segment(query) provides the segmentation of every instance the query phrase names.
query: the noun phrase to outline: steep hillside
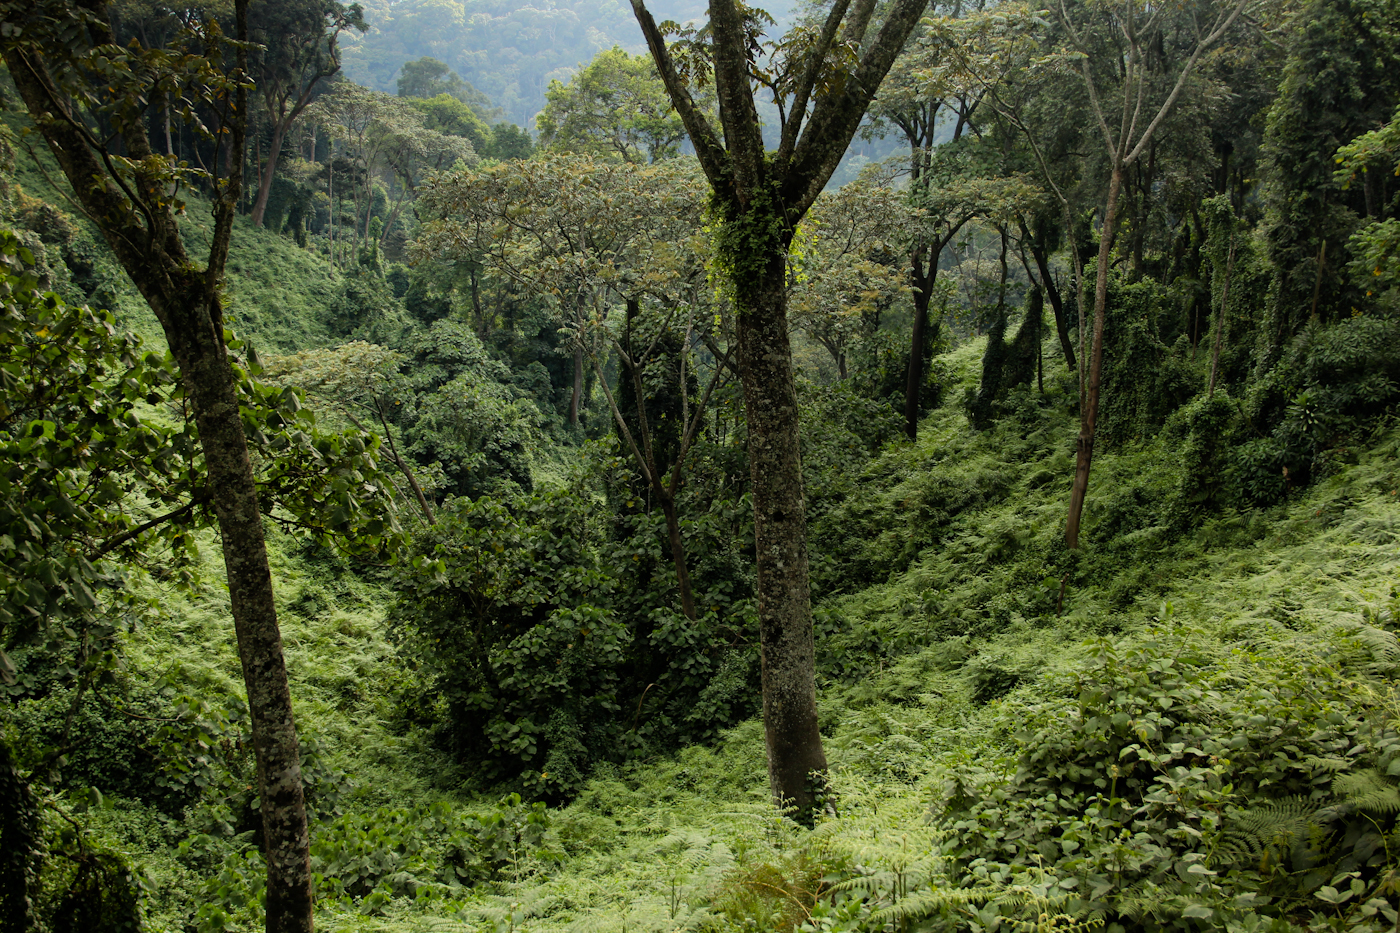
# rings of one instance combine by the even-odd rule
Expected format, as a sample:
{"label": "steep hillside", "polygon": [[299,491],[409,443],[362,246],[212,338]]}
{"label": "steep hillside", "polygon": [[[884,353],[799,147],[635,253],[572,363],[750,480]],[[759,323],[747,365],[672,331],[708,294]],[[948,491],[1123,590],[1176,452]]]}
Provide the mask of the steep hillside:
{"label": "steep hillside", "polygon": [[[279,538],[276,563],[294,693],[309,746],[321,928],[330,930],[829,929],[988,929],[1062,915],[1044,930],[1103,919],[1113,929],[1389,929],[1396,785],[1396,585],[1400,578],[1400,432],[1388,425],[1351,464],[1275,509],[1164,522],[1181,475],[1180,445],[1168,432],[1153,443],[1106,453],[1096,465],[1086,549],[1076,558],[1059,548],[1071,429],[1063,391],[1053,389],[986,434],[972,432],[955,404],[934,411],[915,445],[887,449],[813,527],[827,598],[818,609],[823,728],[832,754],[835,816],[807,832],[768,810],[761,724],[747,722],[715,744],[619,768],[604,765],[570,805],[552,810],[486,790],[433,749],[397,700],[415,677],[385,637],[386,589],[335,559]],[[173,703],[179,725],[164,734],[91,708],[90,739],[113,749],[204,736],[210,752],[174,769],[166,758],[157,786],[104,787],[106,806],[72,815],[146,870],[153,929],[252,929],[261,870],[248,823],[247,752],[239,742],[239,685],[216,567],[191,594],[147,582],[153,612],[130,635],[126,676],[149,710]],[[26,712],[25,728],[53,727],[72,698],[60,692]],[[970,374],[980,347],[957,350],[950,371]],[[101,771],[92,756],[78,778],[99,786]],[[192,809],[171,803],[201,787]]]}

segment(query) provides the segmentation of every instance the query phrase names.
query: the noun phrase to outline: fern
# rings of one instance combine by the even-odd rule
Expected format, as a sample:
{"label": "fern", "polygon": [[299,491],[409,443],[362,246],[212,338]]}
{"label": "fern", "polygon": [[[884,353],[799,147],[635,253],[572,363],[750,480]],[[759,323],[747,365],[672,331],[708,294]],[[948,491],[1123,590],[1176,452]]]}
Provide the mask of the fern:
{"label": "fern", "polygon": [[889,906],[873,912],[872,919],[879,923],[893,923],[897,925],[924,918],[948,909],[983,904],[995,898],[1000,889],[987,887],[970,889],[956,888],[945,888],[922,891],[910,895]]}
{"label": "fern", "polygon": [[1263,860],[1271,849],[1291,850],[1299,840],[1320,831],[1316,816],[1320,808],[1317,802],[1301,797],[1293,797],[1270,802],[1261,806],[1234,811],[1229,818],[1231,828],[1222,833],[1216,845],[1211,862],[1237,863],[1247,859]]}
{"label": "fern", "polygon": [[1357,772],[1337,775],[1332,784],[1333,793],[1363,813],[1378,815],[1386,815],[1400,812],[1400,789],[1386,780],[1379,770],[1373,768]]}

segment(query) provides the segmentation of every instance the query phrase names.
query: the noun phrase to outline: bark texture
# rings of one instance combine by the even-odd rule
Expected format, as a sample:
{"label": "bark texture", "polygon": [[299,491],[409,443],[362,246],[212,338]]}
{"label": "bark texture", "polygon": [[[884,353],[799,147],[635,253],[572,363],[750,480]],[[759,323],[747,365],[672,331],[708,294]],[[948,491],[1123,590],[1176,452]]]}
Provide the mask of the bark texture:
{"label": "bark texture", "polygon": [[804,496],[801,469],[798,408],[785,312],[786,255],[772,258],[761,279],[748,283],[754,307],[739,314],[737,355],[747,418],[757,557],[764,721],[771,789],[776,801],[795,804],[800,812],[810,811],[817,802],[812,774],[825,775],[827,763],[818,727],[815,687],[815,648],[812,634]]}
{"label": "bark texture", "polygon": [[1076,439],[1076,465],[1066,529],[1066,545],[1072,549],[1077,548],[1083,508],[1087,493],[1094,444],[1102,374],[1103,336],[1106,315],[1107,277],[1113,242],[1117,228],[1117,219],[1123,172],[1120,165],[1111,174],[1097,264],[1092,338],[1085,401],[1081,409],[1080,429]]}
{"label": "bark texture", "polygon": [[894,0],[880,29],[843,82],[828,93],[818,93],[823,62],[840,34],[859,43],[874,13],[875,0],[836,0],[813,42],[788,102],[777,152],[766,154],[753,96],[749,36],[736,0],[710,0],[713,76],[722,133],[718,132],[695,104],[670,55],[665,39],[642,0],[632,0],[633,9],[670,97],[687,130],[714,195],[713,205],[722,222],[717,245],[738,301],[737,355],[746,408],[755,527],[758,603],[762,643],[764,711],[770,782],[777,803],[794,806],[800,819],[809,820],[820,803],[817,785],[824,782],[826,761],[817,722],[804,498],[798,439],[798,411],[789,344],[785,285],[787,253],[793,232],[838,165],[874,95],[924,10],[927,0]]}
{"label": "bark texture", "polygon": [[[165,182],[158,174],[118,181],[105,169],[103,148],[85,130],[52,79],[44,53],[32,46],[6,43],[3,53],[17,90],[82,205],[160,321],[192,407],[208,471],[208,486],[222,538],[234,624],[248,699],[257,766],[268,875],[266,912],[268,933],[308,933],[313,929],[309,846],[298,747],[256,487],[223,334],[221,284],[241,178],[247,91],[238,92],[227,129],[230,143],[215,208],[215,228],[207,266],[201,270],[187,254],[173,215],[162,199]],[[152,159],[152,148],[143,128],[130,129],[122,135],[127,154],[137,160]],[[90,24],[94,44],[116,44],[111,32]],[[240,39],[246,36],[246,0],[237,0]],[[246,70],[246,51],[239,52],[239,69]],[[98,5],[99,23],[107,22],[105,7]]]}

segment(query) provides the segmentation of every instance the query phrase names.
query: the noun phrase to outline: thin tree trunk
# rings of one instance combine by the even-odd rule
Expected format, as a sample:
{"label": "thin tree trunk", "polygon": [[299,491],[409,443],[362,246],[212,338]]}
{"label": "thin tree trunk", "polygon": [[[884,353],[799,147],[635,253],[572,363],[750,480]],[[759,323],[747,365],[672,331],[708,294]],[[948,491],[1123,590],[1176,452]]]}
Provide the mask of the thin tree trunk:
{"label": "thin tree trunk", "polygon": [[[658,479],[652,484],[656,492],[667,524],[668,542],[678,583],[679,594],[681,598],[683,612],[687,619],[694,620],[698,617],[686,561],[676,502],[674,497]],[[677,463],[673,468],[679,470],[681,465]]]}
{"label": "thin tree trunk", "polygon": [[573,386],[569,410],[569,423],[574,426],[578,426],[584,383],[584,354],[581,346],[575,348],[573,360]]}
{"label": "thin tree trunk", "polygon": [[906,371],[906,381],[904,410],[906,434],[911,441],[917,438],[919,412],[919,402],[925,357],[928,310],[931,300],[932,286],[937,273],[937,256],[932,257],[931,267],[926,276],[921,248],[915,251],[912,262],[912,269],[914,313],[910,349]]}
{"label": "thin tree trunk", "polygon": [[[429,525],[435,525],[435,516],[416,478],[408,464],[398,451],[382,405],[376,396],[374,410],[380,420],[392,459],[406,479],[425,518]],[[347,415],[357,428],[364,432],[369,433],[348,411]]]}
{"label": "thin tree trunk", "polygon": [[1232,230],[1228,257],[1219,312],[1216,323],[1208,388],[1208,397],[1213,397],[1216,384],[1219,358],[1222,344],[1226,317],[1226,310],[1231,279],[1236,252],[1235,232],[1233,228],[1235,218],[1231,217]]}
{"label": "thin tree trunk", "polygon": [[[1044,247],[1037,238],[1030,238],[1028,242],[1032,256],[1038,270],[1045,294],[1051,306],[1061,350],[1068,367],[1072,371],[1076,369],[1076,357],[1072,339],[1068,331],[1067,318],[1063,306],[1063,298],[1056,285],[1050,269]],[[1027,233],[1023,227],[1023,234]]]}
{"label": "thin tree trunk", "polygon": [[1076,466],[1066,530],[1066,544],[1071,549],[1077,549],[1083,508],[1086,497],[1094,444],[1102,373],[1103,337],[1106,313],[1108,269],[1113,238],[1116,232],[1118,204],[1123,178],[1121,161],[1112,171],[1097,263],[1092,346],[1088,370],[1085,402],[1081,409],[1081,426],[1076,442]]}
{"label": "thin tree trunk", "polygon": [[334,157],[332,148],[328,163],[328,226],[329,256],[331,264],[335,266],[335,209],[334,186]]}

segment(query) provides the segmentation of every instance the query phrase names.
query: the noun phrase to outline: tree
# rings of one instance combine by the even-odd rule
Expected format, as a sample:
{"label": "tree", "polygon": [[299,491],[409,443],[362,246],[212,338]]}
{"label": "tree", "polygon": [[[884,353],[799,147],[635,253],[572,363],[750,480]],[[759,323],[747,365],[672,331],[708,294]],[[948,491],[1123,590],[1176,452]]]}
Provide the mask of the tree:
{"label": "tree", "polygon": [[[1228,31],[1252,0],[1233,0],[1215,10],[1206,9],[1210,20],[1204,25],[1193,16],[1189,28],[1194,34],[1190,55],[1150,120],[1144,110],[1151,80],[1149,48],[1163,41],[1164,8],[1148,6],[1140,8],[1135,0],[1112,9],[1107,23],[1086,22],[1073,16],[1065,0],[1060,0],[1056,13],[1073,50],[1078,53],[1081,75],[1111,171],[1103,209],[1096,274],[1092,339],[1076,444],[1076,467],[1066,528],[1066,545],[1077,549],[1083,506],[1087,492],[1099,406],[1103,358],[1103,336],[1107,302],[1109,265],[1119,222],[1120,197],[1128,169],[1147,152],[1155,133],[1176,103],[1202,55]],[[1117,129],[1108,123],[1112,113],[1105,105],[1118,104]],[[1099,87],[1112,88],[1118,100],[1105,99]],[[1089,30],[1096,24],[1104,27],[1097,35]]]}
{"label": "tree", "polygon": [[[882,123],[894,126],[910,148],[909,195],[918,208],[926,208],[930,199],[938,199],[951,179],[946,169],[940,172],[934,162],[948,163],[934,154],[937,143],[957,143],[972,126],[972,119],[984,93],[964,89],[948,71],[940,68],[941,50],[924,41],[911,46],[896,62],[871,110],[877,127]],[[906,433],[911,440],[917,436],[921,392],[930,346],[937,335],[929,332],[928,314],[943,251],[976,212],[976,205],[970,203],[941,213],[940,222],[924,225],[908,243],[909,279],[912,290],[914,313],[906,377],[904,412]]]}
{"label": "tree", "polygon": [[471,85],[441,61],[426,56],[414,61],[405,63],[396,82],[397,94],[401,97],[430,99],[445,94],[469,107],[477,118],[485,124],[495,123],[502,118],[501,110],[493,106],[489,97]]}
{"label": "tree", "polygon": [[[555,297],[567,327],[574,332],[576,405],[584,356],[591,360],[624,445],[663,511],[684,615],[693,621],[697,615],[689,578],[677,502],[687,456],[703,420],[711,393],[725,378],[723,367],[716,365],[700,398],[691,403],[689,347],[716,313],[702,304],[708,290],[703,256],[698,180],[685,164],[672,162],[649,166],[568,156],[497,165],[480,171],[437,177],[424,193],[425,216],[435,217],[419,240],[419,249],[437,259],[481,255],[494,267],[534,292]],[[659,369],[679,383],[680,408],[673,446],[660,442],[662,427],[649,422],[646,370]],[[635,412],[625,410],[605,378],[597,346],[600,340],[618,355]],[[640,327],[643,305],[648,299],[660,305],[661,322],[652,322],[647,336]],[[625,316],[620,334],[608,325],[610,297],[625,302]],[[657,365],[665,342],[678,343],[677,366]],[[682,308],[685,314],[683,330],[674,324]]]}
{"label": "tree", "polygon": [[598,53],[587,66],[566,84],[553,80],[546,91],[546,105],[537,118],[541,146],[557,150],[585,153],[601,158],[618,158],[630,162],[652,162],[675,156],[685,138],[685,128],[674,110],[649,55],[631,55],[616,46]]}
{"label": "tree", "polygon": [[[632,0],[633,9],[673,104],[680,115],[712,191],[717,260],[737,305],[736,356],[745,399],[755,527],[758,601],[762,650],[764,719],[771,791],[780,805],[793,803],[802,819],[810,819],[820,799],[811,775],[824,775],[827,767],[816,715],[813,638],[797,401],[787,321],[787,259],[795,229],[837,167],[879,86],[922,13],[927,0],[896,0],[866,51],[857,57],[875,10],[875,0],[836,0],[820,26],[810,25],[773,48],[771,69],[757,69],[754,52],[761,34],[754,12],[735,0],[711,0],[706,31],[669,42],[642,0]],[[765,82],[781,101],[778,150],[767,153],[755,103],[755,81]],[[722,136],[699,107],[686,76],[713,82]]]}
{"label": "tree", "polygon": [[[98,0],[80,8],[54,0],[6,0],[0,4],[3,55],[17,91],[82,206],[161,323],[193,412],[209,476],[210,495],[221,535],[233,617],[250,710],[267,866],[267,929],[277,933],[312,930],[312,901],[309,842],[298,748],[258,494],[236,392],[236,381],[225,342],[221,287],[242,177],[248,92],[248,45],[234,46],[232,69],[223,60],[229,49],[212,19],[181,35],[175,48],[165,49],[118,45],[111,30],[108,4]],[[223,144],[213,183],[214,224],[207,261],[200,267],[189,254],[175,219],[180,203],[170,194],[190,176],[169,157],[155,154],[144,118],[145,102],[151,91],[194,97],[218,121],[213,130]],[[247,42],[247,0],[235,0],[235,38]],[[117,131],[114,139],[93,132],[98,115]]]}
{"label": "tree", "polygon": [[354,170],[348,173],[355,207],[353,238],[357,245],[368,241],[373,213],[375,180],[379,172],[389,172],[398,182],[398,195],[384,222],[380,239],[389,232],[425,171],[447,169],[458,162],[473,163],[477,158],[468,138],[443,134],[426,128],[423,114],[409,100],[378,92],[347,82],[339,82],[332,92],[316,101],[311,113],[328,126],[333,137],[341,144]]}
{"label": "tree", "polygon": [[1264,145],[1265,234],[1274,276],[1257,362],[1261,370],[1276,363],[1285,345],[1310,320],[1329,321],[1348,314],[1361,296],[1345,270],[1352,255],[1348,240],[1358,226],[1358,218],[1376,222],[1387,215],[1383,172],[1371,172],[1352,178],[1333,179],[1334,153],[1353,139],[1385,123],[1400,103],[1400,41],[1395,4],[1347,0],[1313,1],[1298,10],[1299,32],[1291,48],[1276,103],[1270,110]]}
{"label": "tree", "polygon": [[841,381],[847,378],[847,354],[852,344],[875,329],[880,315],[907,286],[907,278],[893,260],[908,237],[913,217],[902,194],[895,191],[887,174],[868,167],[857,179],[834,192],[826,192],[818,199],[794,239],[789,305],[793,325],[828,350]]}
{"label": "tree", "polygon": [[359,4],[344,5],[334,0],[262,0],[252,6],[250,14],[250,38],[262,47],[256,51],[252,72],[271,123],[271,137],[251,217],[254,226],[262,225],[285,138],[290,128],[311,102],[322,83],[340,71],[339,35],[350,28],[362,32],[367,30]]}

